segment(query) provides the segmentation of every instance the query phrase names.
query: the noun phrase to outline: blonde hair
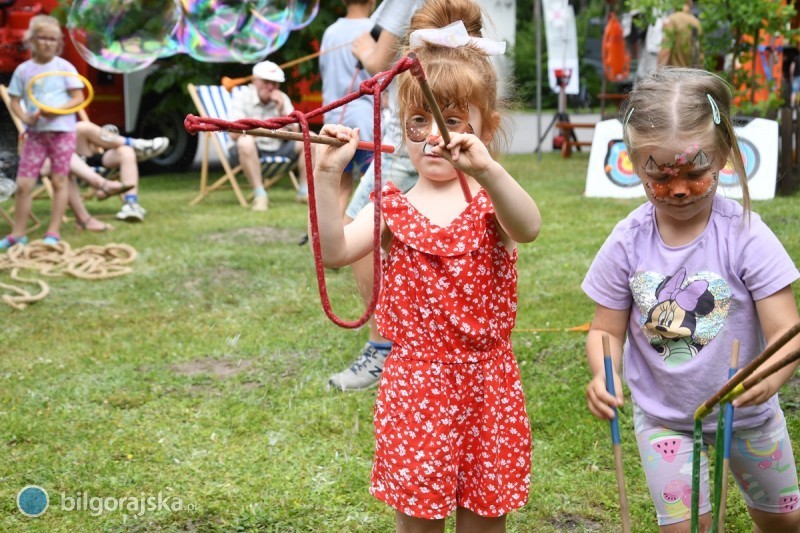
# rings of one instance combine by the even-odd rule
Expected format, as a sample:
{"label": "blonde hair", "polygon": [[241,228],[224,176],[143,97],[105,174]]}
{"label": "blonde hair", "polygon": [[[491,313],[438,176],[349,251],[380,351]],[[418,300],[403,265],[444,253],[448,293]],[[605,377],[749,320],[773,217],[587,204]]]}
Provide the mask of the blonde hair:
{"label": "blonde hair", "polygon": [[[730,118],[732,94],[729,84],[719,76],[705,70],[692,68],[663,67],[638,82],[634,87],[621,111],[623,123],[623,137],[632,161],[636,158],[638,147],[663,145],[669,138],[696,138],[709,139],[715,152],[730,161],[738,175],[742,192],[744,209],[749,212],[750,202],[746,172],[737,137]],[[718,116],[719,123],[714,123]]]}
{"label": "blonde hair", "polygon": [[[432,93],[441,107],[452,106],[466,109],[470,104],[478,107],[482,118],[482,137],[491,139],[487,146],[494,157],[507,143],[507,132],[503,130],[501,124],[500,103],[497,92],[497,74],[491,62],[485,53],[470,45],[457,48],[451,48],[426,43],[411,50],[407,45],[403,50],[403,56],[412,50],[416,53],[424,70]],[[469,34],[474,37],[481,37],[483,11],[480,6],[472,0],[428,0],[411,18],[408,34],[419,29],[441,28],[459,20],[463,22]],[[401,122],[404,123],[409,109],[413,106],[424,107],[425,99],[418,81],[408,72],[398,77],[398,93],[400,105]]]}
{"label": "blonde hair", "polygon": [[58,29],[59,42],[56,54],[59,55],[62,53],[64,45],[60,22],[56,18],[49,15],[37,15],[31,18],[28,28],[24,34],[23,41],[30,50],[33,50],[32,41],[36,33],[39,29],[49,26]]}

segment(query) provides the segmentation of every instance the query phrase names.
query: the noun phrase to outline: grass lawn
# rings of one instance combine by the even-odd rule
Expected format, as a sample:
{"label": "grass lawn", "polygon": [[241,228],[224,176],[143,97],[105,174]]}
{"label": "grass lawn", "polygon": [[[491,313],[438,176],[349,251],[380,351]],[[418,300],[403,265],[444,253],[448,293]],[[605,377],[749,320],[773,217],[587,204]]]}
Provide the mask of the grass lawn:
{"label": "grass lawn", "polygon": [[[327,376],[351,363],[367,334],[342,330],[330,323],[322,311],[309,247],[296,244],[305,231],[306,212],[285,183],[271,191],[271,210],[259,214],[238,207],[231,192],[219,192],[197,207],[187,206],[197,187],[197,173],[144,177],[141,200],[149,212],[144,225],[115,224],[117,230],[104,234],[78,233],[70,222],[61,234],[73,247],[114,242],[129,243],[140,252],[131,275],[101,282],[52,277],[49,297],[21,312],[0,305],[0,531],[233,531],[388,531],[394,529],[394,512],[367,493],[373,445],[371,418],[375,390],[343,394],[327,388]],[[507,156],[502,161],[538,201],[545,224],[537,242],[521,247],[519,258],[519,310],[514,342],[525,385],[534,441],[532,490],[528,505],[508,518],[509,531],[620,531],[618,505],[608,425],[589,416],[583,391],[588,378],[583,333],[532,331],[538,328],[567,328],[589,322],[594,307],[578,287],[593,257],[615,223],[641,202],[583,198],[587,154],[562,160],[559,154],[546,154],[541,163],[532,155]],[[620,414],[628,495],[635,532],[658,530],[633,439],[630,404]],[[753,205],[799,262],[800,258],[800,217],[796,196]],[[335,312],[352,320],[363,312],[348,269],[326,272]],[[40,518],[26,518],[15,508],[16,493],[30,483],[47,489],[51,507]],[[796,448],[800,442],[800,381],[794,379],[781,393]],[[731,486],[728,507],[729,531],[751,530],[741,496]],[[160,492],[167,506],[135,515],[132,498],[157,498]],[[119,207],[115,200],[88,205],[107,221]],[[64,510],[86,495],[96,510]],[[50,203],[37,200],[36,212],[46,218]],[[105,501],[106,510],[97,509],[98,498],[117,498]],[[109,509],[126,496],[125,509]]]}

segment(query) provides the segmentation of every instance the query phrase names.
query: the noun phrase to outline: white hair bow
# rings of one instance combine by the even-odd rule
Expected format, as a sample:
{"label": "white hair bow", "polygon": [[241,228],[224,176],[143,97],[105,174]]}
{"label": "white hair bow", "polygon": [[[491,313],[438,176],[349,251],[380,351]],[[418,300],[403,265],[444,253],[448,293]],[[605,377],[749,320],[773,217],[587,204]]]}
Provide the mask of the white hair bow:
{"label": "white hair bow", "polygon": [[462,21],[457,21],[442,28],[430,29],[422,29],[413,31],[409,37],[409,47],[415,48],[427,43],[451,48],[455,48],[467,45],[472,45],[487,55],[499,55],[505,53],[506,45],[505,41],[494,41],[489,39],[473,37],[469,35]]}

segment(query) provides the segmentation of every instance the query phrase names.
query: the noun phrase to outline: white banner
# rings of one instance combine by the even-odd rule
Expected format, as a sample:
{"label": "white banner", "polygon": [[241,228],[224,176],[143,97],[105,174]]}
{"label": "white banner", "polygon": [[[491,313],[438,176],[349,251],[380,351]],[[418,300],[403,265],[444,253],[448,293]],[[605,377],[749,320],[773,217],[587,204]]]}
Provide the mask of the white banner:
{"label": "white banner", "polygon": [[580,89],[579,82],[578,54],[577,49],[577,36],[575,18],[573,7],[565,0],[542,0],[543,18],[546,34],[548,61],[548,76],[549,84],[554,92],[560,92],[555,73],[555,69],[571,69],[571,76],[565,92],[569,94],[579,94]]}

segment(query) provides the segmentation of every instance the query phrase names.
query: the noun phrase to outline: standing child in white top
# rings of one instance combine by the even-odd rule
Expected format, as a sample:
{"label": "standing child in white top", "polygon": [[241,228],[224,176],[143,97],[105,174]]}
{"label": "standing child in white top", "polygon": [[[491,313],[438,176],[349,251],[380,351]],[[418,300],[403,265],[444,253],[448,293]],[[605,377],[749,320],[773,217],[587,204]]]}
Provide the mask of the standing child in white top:
{"label": "standing child in white top", "polygon": [[[755,213],[750,212],[745,169],[729,114],[731,98],[729,87],[719,76],[699,69],[663,68],[639,82],[631,93],[624,114],[624,139],[634,167],[650,200],[618,224],[597,255],[581,287],[597,305],[585,348],[593,377],[586,389],[589,410],[598,418],[609,419],[624,400],[617,370],[622,361],[625,380],[631,391],[636,438],[661,532],[689,531],[693,440],[693,412],[727,381],[730,355],[734,339],[741,342],[740,366],[745,366],[800,319],[791,287],[800,274],[778,239]],[[795,371],[797,363],[777,372],[736,399],[730,466],[758,532],[797,531],[800,526],[797,475],[791,442],[776,393]],[[730,160],[739,176],[745,206],[716,194],[719,174]],[[706,446],[701,461],[700,527],[706,530],[711,523]],[[609,335],[613,360],[616,397],[605,391],[602,335]],[[702,426],[705,443],[714,442],[717,418],[709,415]],[[773,355],[772,363],[800,347],[797,338]]]}
{"label": "standing child in white top", "polygon": [[[63,37],[58,20],[48,15],[37,15],[31,19],[24,41],[31,50],[31,59],[20,64],[13,72],[9,87],[11,110],[29,127],[20,160],[17,177],[17,190],[15,198],[15,218],[11,234],[0,240],[0,252],[14,245],[26,243],[25,229],[32,206],[31,196],[44,160],[49,157],[51,164],[51,180],[53,187],[51,219],[43,241],[48,244],[56,244],[60,239],[60,225],[67,205],[69,165],[70,159],[76,148],[76,114],[55,114],[38,109],[30,99],[27,88],[30,80],[36,75],[47,72],[60,72],[77,73],[72,64],[57,55],[63,50]],[[48,95],[48,105],[55,108],[70,109],[83,102],[82,83],[77,77],[53,75],[40,78],[38,83],[47,86],[45,91]],[[21,104],[21,99],[25,104],[25,110]]]}

